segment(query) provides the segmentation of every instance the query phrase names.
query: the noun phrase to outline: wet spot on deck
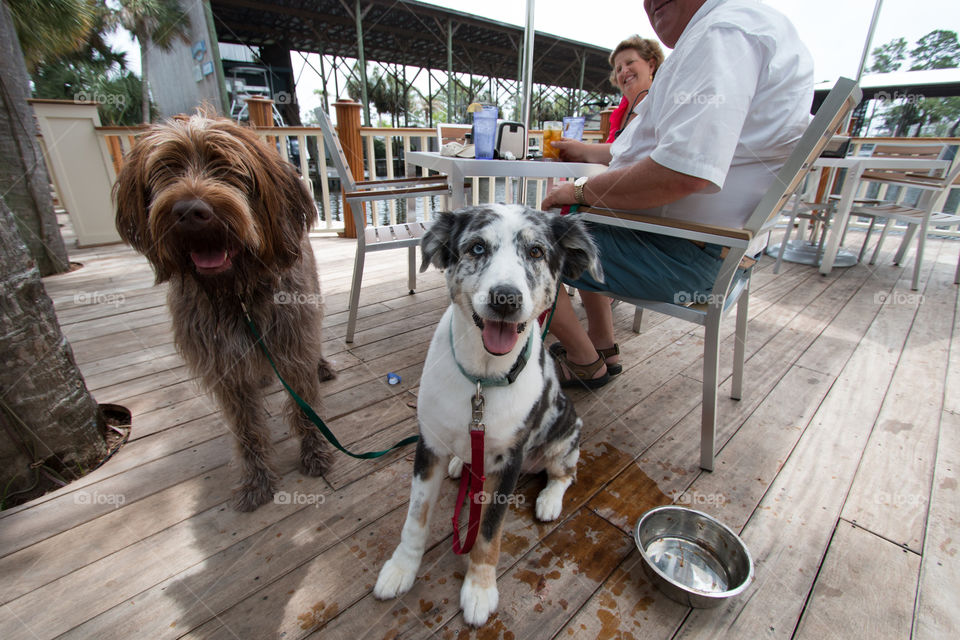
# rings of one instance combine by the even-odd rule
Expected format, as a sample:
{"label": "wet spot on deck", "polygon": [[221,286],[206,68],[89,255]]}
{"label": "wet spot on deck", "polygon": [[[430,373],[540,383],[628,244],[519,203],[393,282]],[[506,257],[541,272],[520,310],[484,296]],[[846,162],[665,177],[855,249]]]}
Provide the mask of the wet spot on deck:
{"label": "wet spot on deck", "polygon": [[909,431],[913,429],[914,424],[897,420],[886,420],[882,426],[883,430],[896,434],[900,433],[904,431]]}
{"label": "wet spot on deck", "polygon": [[309,611],[298,615],[301,630],[308,630],[321,625],[331,619],[339,612],[338,603],[332,603],[328,605],[323,601],[319,601],[312,606]]}

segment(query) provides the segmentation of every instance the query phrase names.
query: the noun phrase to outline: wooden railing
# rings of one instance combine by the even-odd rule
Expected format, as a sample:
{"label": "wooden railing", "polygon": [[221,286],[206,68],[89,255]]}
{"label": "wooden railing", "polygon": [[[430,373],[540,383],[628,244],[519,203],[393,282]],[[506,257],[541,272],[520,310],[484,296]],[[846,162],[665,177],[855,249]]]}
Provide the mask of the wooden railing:
{"label": "wooden railing", "polygon": [[[328,161],[323,137],[319,127],[270,127],[256,129],[259,135],[275,145],[282,157],[296,166],[319,207],[320,218],[316,230],[337,231],[344,229],[340,200],[335,196],[339,193],[339,180]],[[360,134],[363,141],[364,174],[367,179],[390,178],[416,175],[417,168],[404,162],[396,167],[409,151],[437,150],[436,129],[361,127]],[[115,171],[119,171],[123,157],[138,136],[145,131],[144,127],[104,127],[97,127],[97,135],[104,139],[110,152]],[[494,201],[498,193],[502,193],[508,202],[512,199],[513,184],[510,180],[473,177],[473,204]],[[432,212],[446,205],[429,198],[419,198],[415,214],[422,219],[430,219]],[[527,201],[535,207],[544,197],[545,180],[529,180]],[[381,208],[374,212],[392,225],[396,223],[398,214],[395,201],[377,203]],[[590,142],[599,141],[600,131],[585,131],[584,140]],[[542,131],[532,130],[529,138],[542,145]],[[383,144],[383,151],[378,158],[376,151],[378,138]],[[481,181],[486,181],[486,189],[480,189]]]}

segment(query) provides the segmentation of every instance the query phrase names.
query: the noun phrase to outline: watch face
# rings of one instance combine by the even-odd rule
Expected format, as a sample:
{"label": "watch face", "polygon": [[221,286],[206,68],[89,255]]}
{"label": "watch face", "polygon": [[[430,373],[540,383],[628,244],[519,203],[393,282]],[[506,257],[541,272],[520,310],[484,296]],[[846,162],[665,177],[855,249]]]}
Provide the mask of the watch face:
{"label": "watch face", "polygon": [[589,177],[580,177],[575,180],[574,183],[575,186],[582,186],[587,182],[588,178]]}

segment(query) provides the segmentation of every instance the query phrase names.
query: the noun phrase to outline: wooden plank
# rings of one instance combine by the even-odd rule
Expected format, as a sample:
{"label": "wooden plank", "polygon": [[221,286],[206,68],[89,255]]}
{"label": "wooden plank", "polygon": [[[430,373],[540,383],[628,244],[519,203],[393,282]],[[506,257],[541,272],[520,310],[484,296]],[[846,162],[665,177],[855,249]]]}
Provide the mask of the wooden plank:
{"label": "wooden plank", "polygon": [[[229,499],[237,480],[236,471],[226,464],[135,502],[124,505],[88,522],[36,543],[26,548],[0,558],[0,573],[7,578],[0,584],[0,604],[8,601],[51,582]],[[289,459],[292,467],[297,445],[294,440],[280,442],[278,449],[279,459]]]}
{"label": "wooden plank", "polygon": [[[838,301],[844,300],[859,286],[856,278],[841,278],[834,281],[826,293],[817,297],[804,314],[798,315],[759,351],[745,363],[745,379],[750,381],[743,399],[737,402],[729,398],[730,378],[722,383],[719,391],[716,439],[718,451],[722,451],[724,444],[743,424],[791,367],[793,362],[819,334],[826,323],[837,311]],[[591,502],[590,507],[627,533],[646,509],[671,501],[653,503],[628,501],[621,498],[646,489],[652,482],[662,493],[676,496],[683,492],[700,472],[698,455],[702,413],[697,408],[687,414],[681,422],[645,451],[636,464],[615,480]],[[703,384],[684,375],[679,377],[688,387],[681,395],[700,401]]]}
{"label": "wooden plank", "polygon": [[960,637],[960,619],[957,614],[956,597],[960,590],[960,563],[958,559],[960,540],[957,533],[960,528],[960,497],[958,493],[958,480],[960,471],[960,415],[949,412],[943,412],[932,496],[925,532],[913,636],[919,640]]}
{"label": "wooden plank", "polygon": [[633,551],[611,575],[589,601],[575,613],[555,637],[559,639],[570,638],[592,638],[613,640],[672,638],[690,609],[669,599],[649,582],[643,570],[642,560],[638,551]]}
{"label": "wooden plank", "polygon": [[805,432],[741,533],[756,563],[756,582],[745,596],[711,612],[693,611],[678,637],[714,637],[718,632],[733,637],[789,637],[795,628],[838,519],[862,453],[883,400],[883,395],[899,358],[899,349],[908,333],[913,314],[900,307],[884,307],[879,313],[817,411]]}
{"label": "wooden plank", "polygon": [[924,295],[900,290],[891,295],[883,304],[904,307],[907,313],[917,310],[914,322],[884,400],[879,416],[842,513],[843,517],[897,544],[901,544],[919,553],[921,549],[935,460],[949,345],[957,294],[952,287],[953,267],[938,263],[927,278]]}
{"label": "wooden plank", "polygon": [[[334,620],[320,630],[321,634],[333,637],[362,637],[376,619],[381,626],[391,625],[413,635],[429,634],[440,624],[453,618],[459,611],[458,591],[463,570],[462,559],[450,553],[449,520],[440,514],[452,512],[449,501],[434,520],[434,532],[439,520],[441,536],[431,538],[418,578],[412,590],[399,601],[377,602],[369,593],[374,580],[362,585],[355,584],[339,585],[345,593],[359,593],[363,598],[353,607],[341,597],[336,600],[339,610]],[[621,433],[612,437],[613,443],[599,440],[583,443],[577,482],[566,491],[563,519],[569,513],[575,513],[604,484],[629,462],[630,456],[617,447],[627,443]],[[565,523],[537,523],[532,516],[532,506],[543,483],[540,478],[527,478],[519,492],[522,502],[513,504],[505,521],[500,566],[501,575],[537,545],[538,541],[558,527],[563,528]],[[223,628],[212,622],[213,629],[201,629],[197,637],[226,637],[235,625],[233,616],[239,616],[250,637],[257,637],[267,633],[295,637],[302,635],[296,626],[271,627],[271,612],[277,609],[258,593],[241,602],[232,610],[218,616]],[[383,559],[397,543],[402,519],[398,519],[387,532],[362,532],[358,539],[367,540],[362,549],[376,548]],[[299,610],[305,616],[295,622],[306,623],[306,630],[329,619],[329,599],[325,599],[326,606],[317,610],[318,616],[311,616],[309,605]],[[441,492],[441,500],[449,500],[457,489],[451,481]],[[428,601],[430,617],[426,618],[419,608]],[[347,546],[339,545],[331,553],[341,554]],[[290,589],[280,585],[275,592],[284,593]],[[382,565],[382,561],[372,565],[376,573]],[[321,567],[325,559],[322,555],[315,564]],[[320,598],[308,601],[317,605]],[[386,618],[393,611],[398,615]]]}
{"label": "wooden plank", "polygon": [[910,635],[915,593],[920,562],[920,557],[841,519],[794,637],[798,640],[819,640],[823,638],[908,638]]}
{"label": "wooden plank", "polygon": [[168,321],[132,330],[126,330],[100,337],[71,343],[76,362],[82,367],[86,364],[107,357],[146,350],[156,346],[168,344],[173,341],[172,329]]}
{"label": "wooden plank", "polygon": [[[498,610],[481,629],[468,628],[459,614],[436,632],[445,638],[456,634],[457,639],[482,638],[510,634],[517,638],[550,637],[562,627],[572,611],[577,610],[635,548],[632,539],[589,511],[582,508],[548,536],[498,580],[500,595]],[[420,628],[420,638],[429,635],[429,629]]]}
{"label": "wooden plank", "polygon": [[797,362],[799,366],[833,376],[837,376],[882,307],[878,302],[887,298],[898,280],[904,280],[905,270],[899,267],[883,265],[871,268],[871,275],[856,293],[824,330],[814,343],[801,356]]}
{"label": "wooden plank", "polygon": [[[413,463],[403,459],[368,476],[349,493],[323,490],[324,501],[309,506],[264,504],[255,514],[206,512],[191,519],[184,534],[194,539],[185,559],[178,556],[165,566],[154,565],[151,585],[143,592],[126,587],[127,598],[77,627],[67,637],[131,638],[150,630],[150,638],[175,638],[197,627],[199,636],[226,623],[229,630],[248,629],[240,637],[262,637],[278,624],[278,616],[297,629],[301,611],[309,612],[318,599],[330,603],[329,613],[347,608],[351,594],[357,599],[368,590],[402,524]],[[316,481],[294,474],[284,479],[282,490],[308,495]],[[163,546],[149,555],[177,553],[168,533],[157,542]],[[435,535],[441,537],[450,523],[437,521]],[[443,504],[452,509],[453,492]],[[233,606],[248,600],[252,607]]]}
{"label": "wooden plank", "polygon": [[171,337],[171,341],[151,348],[119,355],[103,354],[99,359],[84,363],[80,367],[89,386],[91,377],[97,384],[96,377],[101,376],[110,376],[114,372],[119,371],[127,367],[138,365],[148,365],[151,361],[164,358],[177,353]]}
{"label": "wooden plank", "polygon": [[[115,509],[117,501],[106,498],[122,495],[124,504],[130,504],[228,462],[231,458],[234,444],[232,435],[228,434],[182,451],[172,456],[140,465],[123,474],[99,481],[100,476],[112,473],[104,466],[80,480],[40,499],[0,514],[4,534],[0,539],[0,556],[8,554],[101,516]],[[286,438],[285,434],[272,434],[276,441]],[[29,516],[11,517],[29,509]]]}

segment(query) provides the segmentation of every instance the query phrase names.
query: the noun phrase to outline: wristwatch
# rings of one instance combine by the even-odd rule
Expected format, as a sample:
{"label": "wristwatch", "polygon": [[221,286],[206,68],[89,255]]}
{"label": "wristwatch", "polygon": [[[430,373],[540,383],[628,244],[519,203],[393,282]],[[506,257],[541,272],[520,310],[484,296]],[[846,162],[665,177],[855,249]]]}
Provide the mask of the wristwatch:
{"label": "wristwatch", "polygon": [[577,178],[574,182],[574,196],[577,203],[582,206],[586,206],[587,203],[584,197],[584,187],[588,180],[587,176]]}

